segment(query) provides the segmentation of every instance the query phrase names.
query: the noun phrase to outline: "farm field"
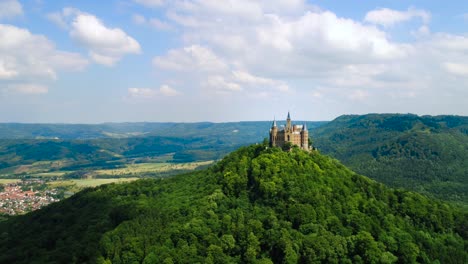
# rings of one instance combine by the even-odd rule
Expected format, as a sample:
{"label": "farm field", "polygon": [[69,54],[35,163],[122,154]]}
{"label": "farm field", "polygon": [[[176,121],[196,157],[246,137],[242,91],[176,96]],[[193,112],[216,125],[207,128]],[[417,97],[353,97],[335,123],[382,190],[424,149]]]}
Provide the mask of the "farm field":
{"label": "farm field", "polygon": [[176,171],[188,171],[197,169],[199,167],[207,166],[211,165],[214,161],[204,161],[202,162],[178,163],[148,163],[132,164],[128,165],[124,168],[113,169],[95,170],[94,172],[97,176],[102,175],[114,176],[131,175],[136,175],[148,173],[158,173]]}
{"label": "farm field", "polygon": [[5,184],[16,183],[22,180],[19,179],[0,179],[0,184]]}
{"label": "farm field", "polygon": [[64,187],[76,185],[76,187],[80,189],[88,187],[94,187],[105,184],[116,183],[130,182],[138,179],[140,178],[133,177],[132,178],[128,178],[106,179],[82,179],[64,180],[49,182],[48,185],[52,187]]}

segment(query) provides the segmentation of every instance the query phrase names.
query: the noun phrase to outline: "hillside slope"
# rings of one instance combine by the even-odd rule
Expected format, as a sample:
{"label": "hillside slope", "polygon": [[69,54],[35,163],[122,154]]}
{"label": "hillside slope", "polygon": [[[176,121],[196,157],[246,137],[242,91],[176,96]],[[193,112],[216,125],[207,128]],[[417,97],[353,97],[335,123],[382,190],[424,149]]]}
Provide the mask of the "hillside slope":
{"label": "hillside slope", "polygon": [[337,161],[317,153],[309,153],[296,149],[291,152],[284,152],[276,148],[267,148],[264,144],[242,148],[226,157],[213,167],[206,170],[162,180],[142,180],[127,184],[103,186],[81,192],[70,198],[41,210],[0,223],[0,263],[299,263],[434,263],[466,263],[468,259],[468,214],[443,203],[432,200],[415,193],[393,190],[349,170]]}
{"label": "hillside slope", "polygon": [[394,187],[404,187],[447,200],[462,202],[468,205],[468,117],[452,116],[425,116],[390,114],[370,114],[361,116],[342,116],[321,127],[311,131],[315,145],[323,152],[336,158],[357,172]]}

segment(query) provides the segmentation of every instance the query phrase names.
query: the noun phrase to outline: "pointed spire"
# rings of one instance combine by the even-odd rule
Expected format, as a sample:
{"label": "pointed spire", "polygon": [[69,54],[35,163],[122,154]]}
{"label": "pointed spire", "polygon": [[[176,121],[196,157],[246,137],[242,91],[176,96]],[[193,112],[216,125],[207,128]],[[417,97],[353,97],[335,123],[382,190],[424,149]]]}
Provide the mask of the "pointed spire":
{"label": "pointed spire", "polygon": [[290,112],[288,111],[287,119],[290,119]]}
{"label": "pointed spire", "polygon": [[276,127],[277,126],[276,119],[275,117],[272,125],[272,127]]}
{"label": "pointed spire", "polygon": [[305,122],[303,125],[303,129],[301,130],[306,131],[307,131],[307,127]]}

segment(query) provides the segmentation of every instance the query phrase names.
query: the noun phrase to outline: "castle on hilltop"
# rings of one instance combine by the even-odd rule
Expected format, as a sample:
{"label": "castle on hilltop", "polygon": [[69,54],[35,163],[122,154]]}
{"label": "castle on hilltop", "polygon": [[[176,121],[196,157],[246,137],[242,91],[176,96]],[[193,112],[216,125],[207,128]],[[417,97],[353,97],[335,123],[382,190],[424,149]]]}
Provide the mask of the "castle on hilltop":
{"label": "castle on hilltop", "polygon": [[276,146],[278,147],[282,147],[288,142],[293,145],[297,145],[304,150],[310,150],[309,143],[309,137],[307,128],[305,123],[302,125],[292,125],[291,122],[290,113],[288,112],[286,123],[284,129],[279,130],[276,123],[275,119],[270,130],[270,138],[269,142],[272,147]]}

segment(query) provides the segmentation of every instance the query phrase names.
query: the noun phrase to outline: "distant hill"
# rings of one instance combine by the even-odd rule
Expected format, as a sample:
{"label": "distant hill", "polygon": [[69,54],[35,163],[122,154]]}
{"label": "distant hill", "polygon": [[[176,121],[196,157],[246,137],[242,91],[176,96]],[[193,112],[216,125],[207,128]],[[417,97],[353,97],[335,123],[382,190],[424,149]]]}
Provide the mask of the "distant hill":
{"label": "distant hill", "polygon": [[[204,123],[125,123],[90,125],[49,124],[0,124],[0,175],[3,169],[21,165],[28,165],[40,161],[63,161],[57,169],[98,168],[107,168],[122,165],[126,159],[172,154],[174,162],[184,162],[214,160],[218,159],[241,146],[261,142],[267,137],[271,122],[250,122],[216,123],[202,122]],[[306,122],[310,128],[320,126],[326,122]]]}
{"label": "distant hill", "polygon": [[420,116],[408,114],[371,114],[359,116],[353,115],[342,116],[318,128],[311,131],[315,145],[324,153],[331,155],[359,173],[370,177],[391,186],[408,188],[440,198],[468,203],[468,117],[456,116]]}
{"label": "distant hill", "polygon": [[[58,139],[65,140],[88,139],[111,138],[124,138],[144,136],[172,137],[221,136],[227,134],[238,133],[244,137],[248,137],[252,138],[253,142],[264,139],[272,122],[260,121],[254,122],[241,122],[213,123],[209,122],[187,123],[159,123],[155,122],[117,123],[89,124],[34,124],[12,123],[0,123],[0,139]],[[307,121],[308,128],[313,128],[325,123],[324,121],[314,122]]]}
{"label": "distant hill", "polygon": [[300,263],[468,263],[468,214],[445,204],[415,193],[390,189],[381,184],[352,172],[337,161],[317,153],[308,153],[298,149],[288,152],[262,145],[252,145],[230,154],[216,165],[206,170],[162,180],[141,180],[126,184],[113,184],[85,190],[63,201],[23,216],[13,217],[0,223],[0,263]]}

